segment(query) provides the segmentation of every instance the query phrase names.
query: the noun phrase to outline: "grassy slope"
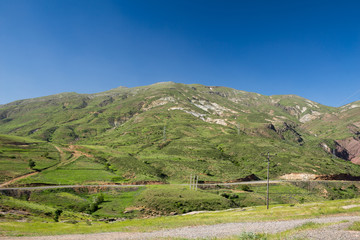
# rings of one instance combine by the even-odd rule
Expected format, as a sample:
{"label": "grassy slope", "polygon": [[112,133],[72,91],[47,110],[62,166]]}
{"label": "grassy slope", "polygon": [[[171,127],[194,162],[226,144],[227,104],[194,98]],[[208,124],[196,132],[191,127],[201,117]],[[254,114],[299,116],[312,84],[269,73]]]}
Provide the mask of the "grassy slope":
{"label": "grassy slope", "polygon": [[47,235],[103,232],[122,231],[127,232],[150,231],[188,226],[208,225],[231,222],[256,221],[277,220],[300,219],[337,214],[358,214],[359,207],[347,209],[342,208],[342,206],[353,205],[359,205],[359,199],[326,201],[311,204],[287,205],[271,205],[270,210],[266,210],[266,207],[254,207],[243,209],[238,209],[222,212],[223,211],[202,213],[194,215],[163,217],[144,219],[128,220],[111,224],[99,222],[94,222],[91,226],[83,222],[75,224],[63,223],[47,223],[38,221],[32,222],[0,222],[0,230],[3,235],[17,236],[18,235]]}
{"label": "grassy slope", "polygon": [[[119,88],[97,94],[86,94],[66,93],[41,98],[24,100],[1,106],[0,111],[0,132],[14,135],[27,136],[60,144],[74,143],[78,145],[86,145],[85,151],[94,155],[91,159],[79,159],[71,165],[47,171],[25,182],[34,181],[40,183],[88,183],[97,180],[107,182],[111,181],[115,182],[153,180],[169,182],[186,182],[190,174],[198,174],[203,181],[221,181],[240,178],[253,173],[264,179],[266,166],[260,153],[271,151],[278,154],[272,166],[271,176],[275,177],[292,172],[304,172],[322,174],[348,173],[354,175],[360,175],[360,166],[338,159],[334,159],[320,147],[320,143],[351,136],[347,126],[358,119],[357,108],[347,110],[340,114],[340,110],[320,105],[296,96],[274,96],[270,97],[221,87],[208,87],[200,85],[187,85],[171,83],[163,83],[144,87],[132,88]],[[311,121],[303,125],[298,119],[315,111],[321,114],[321,120]],[[217,119],[225,121],[227,126],[211,123]],[[202,114],[204,121],[190,113]],[[219,111],[205,106],[221,106]],[[271,122],[277,131],[268,127]],[[165,126],[167,136],[163,135]],[[168,110],[176,106],[177,110]]]}
{"label": "grassy slope", "polygon": [[104,164],[98,163],[94,159],[85,157],[83,156],[78,159],[70,164],[53,169],[46,170],[39,174],[20,181],[21,184],[34,183],[59,184],[93,184],[107,182],[111,182],[112,178],[118,176],[113,173],[106,170]]}
{"label": "grassy slope", "polygon": [[[51,144],[38,140],[20,137],[5,135],[0,135],[0,182],[4,182],[16,177],[32,172],[35,170],[41,170],[49,167],[59,162],[60,158],[58,151]],[[36,164],[33,170],[29,168],[29,160],[33,160]]]}

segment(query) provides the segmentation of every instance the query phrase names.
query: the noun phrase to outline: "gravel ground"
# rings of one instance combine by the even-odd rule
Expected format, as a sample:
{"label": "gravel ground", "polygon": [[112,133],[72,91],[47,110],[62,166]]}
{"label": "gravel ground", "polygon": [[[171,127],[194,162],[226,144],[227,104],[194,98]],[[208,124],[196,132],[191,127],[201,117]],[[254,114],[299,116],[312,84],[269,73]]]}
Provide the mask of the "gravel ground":
{"label": "gravel ground", "polygon": [[344,229],[346,229],[352,224],[352,220],[351,222],[343,223],[338,224],[315,230],[312,230],[304,231],[300,233],[295,235],[294,238],[302,239],[303,238],[307,239],[326,240],[359,240],[360,238],[360,231],[348,231]]}
{"label": "gravel ground", "polygon": [[325,223],[334,222],[339,222],[345,220],[350,221],[348,222],[339,224],[314,230],[306,231],[299,233],[294,237],[311,239],[334,240],[343,240],[341,239],[351,240],[360,239],[360,232],[350,231],[343,230],[354,221],[360,221],[360,216],[341,216],[339,217],[328,217],[298,220],[280,221],[256,222],[226,223],[222,224],[203,226],[187,227],[149,232],[137,232],[133,233],[117,232],[106,233],[88,234],[62,235],[56,236],[28,237],[0,237],[3,240],[15,239],[20,240],[104,240],[141,239],[156,239],[170,237],[177,237],[193,239],[196,238],[210,238],[230,236],[235,235],[239,235],[244,232],[269,233],[276,233],[297,227],[307,222]]}

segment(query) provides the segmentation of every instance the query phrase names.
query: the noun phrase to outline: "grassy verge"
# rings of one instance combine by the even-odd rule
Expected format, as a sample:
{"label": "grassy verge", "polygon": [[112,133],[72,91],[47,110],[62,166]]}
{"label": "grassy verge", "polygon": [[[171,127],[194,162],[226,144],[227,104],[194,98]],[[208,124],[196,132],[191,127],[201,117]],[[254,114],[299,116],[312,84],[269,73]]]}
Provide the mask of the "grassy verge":
{"label": "grassy verge", "polygon": [[358,221],[356,222],[354,222],[349,228],[349,230],[358,231],[360,231],[360,222]]}
{"label": "grassy verge", "polygon": [[81,222],[73,224],[61,222],[57,223],[53,222],[33,221],[35,222],[18,222],[14,221],[0,222],[0,231],[2,235],[18,236],[21,235],[30,235],[34,236],[41,235],[54,235],[63,234],[86,233],[108,232],[121,231],[127,232],[150,231],[180,227],[189,226],[209,225],[223,223],[233,222],[256,221],[279,220],[301,219],[336,214],[351,214],[355,215],[359,214],[359,208],[344,209],[343,206],[359,204],[360,199],[353,199],[349,200],[337,200],[295,205],[294,206],[284,205],[272,205],[269,211],[264,206],[239,209],[235,209],[230,211],[224,211],[208,212],[191,215],[172,216],[143,219],[135,219],[112,223],[94,222],[89,226],[89,222]]}

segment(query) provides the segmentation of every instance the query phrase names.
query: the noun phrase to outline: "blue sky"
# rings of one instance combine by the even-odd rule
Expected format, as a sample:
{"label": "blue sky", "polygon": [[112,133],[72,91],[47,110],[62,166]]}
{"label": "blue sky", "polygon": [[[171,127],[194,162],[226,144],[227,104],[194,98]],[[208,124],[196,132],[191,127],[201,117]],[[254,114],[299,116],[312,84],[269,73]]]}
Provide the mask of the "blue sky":
{"label": "blue sky", "polygon": [[284,94],[295,94],[326,105],[338,106],[360,99],[360,1],[286,0],[239,0],[235,1],[191,0],[117,0],[0,0],[0,105],[19,99],[43,96],[63,92],[94,93],[108,90],[119,86],[134,87],[165,81],[223,86],[267,95]]}

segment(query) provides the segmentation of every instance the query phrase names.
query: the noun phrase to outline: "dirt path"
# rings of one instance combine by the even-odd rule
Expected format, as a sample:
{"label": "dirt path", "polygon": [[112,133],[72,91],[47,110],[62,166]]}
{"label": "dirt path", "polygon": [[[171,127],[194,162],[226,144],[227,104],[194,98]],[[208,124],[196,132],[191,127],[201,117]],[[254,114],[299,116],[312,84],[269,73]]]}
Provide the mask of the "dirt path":
{"label": "dirt path", "polygon": [[64,160],[65,158],[65,154],[61,148],[53,144],[52,143],[53,147],[55,147],[58,152],[59,152],[60,156],[60,162]]}
{"label": "dirt path", "polygon": [[[60,161],[56,164],[45,169],[52,169],[60,166],[64,166],[69,164],[77,160],[80,156],[93,157],[92,155],[82,152],[78,150],[78,146],[74,145],[69,145],[69,147],[63,149],[55,145],[53,145],[60,154]],[[8,181],[1,184],[0,183],[0,188],[6,187],[7,186],[19,180],[35,175],[39,173],[43,170],[46,170],[44,169],[38,171],[25,174],[21,176],[12,179]],[[71,152],[72,152],[72,155],[67,161],[65,155],[64,150]]]}
{"label": "dirt path", "polygon": [[11,184],[17,181],[28,177],[31,176],[38,174],[40,172],[32,172],[27,174],[26,174],[15,178],[10,180],[11,181],[8,181],[4,183],[0,184],[0,188],[6,187],[6,186]]}
{"label": "dirt path", "polygon": [[58,147],[55,146],[58,150],[62,156],[61,162],[60,162],[58,166],[64,166],[69,164],[77,160],[79,157],[84,156],[89,157],[93,157],[93,155],[88,154],[78,150],[78,146],[74,145],[69,145],[69,147],[63,149],[65,150],[72,153],[72,156],[67,160],[65,160],[65,155],[62,149]]}
{"label": "dirt path", "polygon": [[[308,222],[325,223],[337,223],[332,226],[311,231],[304,231],[306,239],[338,240],[345,239],[347,240],[360,239],[360,232],[344,230],[344,228],[352,223],[352,222],[360,220],[360,216],[333,216],[329,217],[297,220],[279,221],[255,222],[251,222],[229,223],[205,226],[185,227],[166,230],[162,230],[150,232],[135,232],[131,233],[123,232],[99,233],[95,234],[78,234],[53,236],[31,237],[13,237],[15,238],[5,237],[0,239],[5,240],[13,239],[26,240],[81,240],[106,240],[141,239],[181,238],[190,239],[203,238],[207,239],[227,237],[228,236],[240,235],[245,232],[262,233],[279,233],[296,227]],[[290,239],[298,236],[293,236],[288,239]],[[349,221],[345,223],[340,221]],[[311,235],[311,233],[316,234],[318,235]]]}
{"label": "dirt path", "polygon": [[[14,178],[8,181],[1,184],[0,183],[0,188],[6,187],[7,186],[19,180],[32,176],[37,174],[42,171],[38,171],[34,172],[28,173],[27,174]],[[65,159],[65,155],[61,148],[60,148],[57,146],[52,144],[55,149],[60,153],[60,162],[50,167],[53,167],[57,165]]]}

